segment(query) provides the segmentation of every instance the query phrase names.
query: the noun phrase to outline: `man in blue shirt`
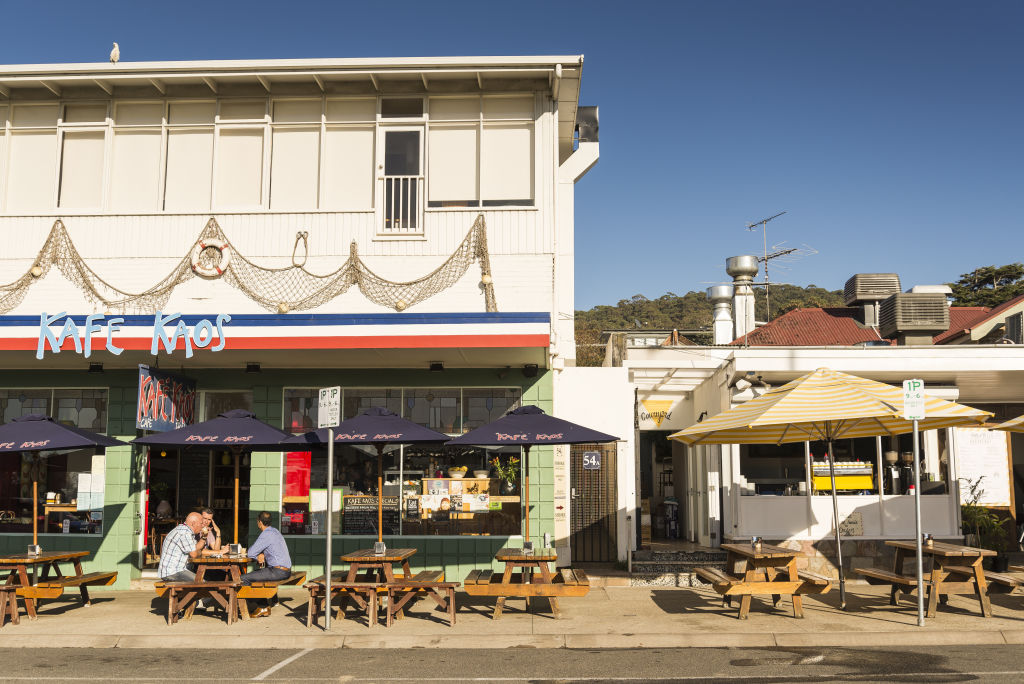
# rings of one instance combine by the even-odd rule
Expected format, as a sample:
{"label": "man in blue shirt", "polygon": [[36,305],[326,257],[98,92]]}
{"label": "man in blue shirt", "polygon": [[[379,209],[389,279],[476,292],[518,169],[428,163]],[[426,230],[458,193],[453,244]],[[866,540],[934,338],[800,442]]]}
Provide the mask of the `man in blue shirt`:
{"label": "man in blue shirt", "polygon": [[[257,539],[248,549],[248,557],[259,561],[263,567],[243,575],[240,580],[243,585],[250,585],[255,582],[274,581],[284,580],[290,577],[292,564],[289,552],[282,534],[275,528],[271,527],[272,519],[271,513],[267,511],[261,511],[257,517],[257,525],[260,533]],[[270,615],[270,609],[269,605],[263,605],[251,614],[256,617],[265,617]]]}

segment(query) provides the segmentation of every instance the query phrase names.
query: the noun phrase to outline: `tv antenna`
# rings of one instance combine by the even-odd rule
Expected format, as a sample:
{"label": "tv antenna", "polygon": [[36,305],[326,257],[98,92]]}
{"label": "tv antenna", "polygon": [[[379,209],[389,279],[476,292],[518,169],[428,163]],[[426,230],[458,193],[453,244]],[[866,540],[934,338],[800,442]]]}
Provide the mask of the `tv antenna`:
{"label": "tv antenna", "polygon": [[776,250],[769,254],[767,244],[767,238],[766,223],[787,213],[788,212],[784,211],[777,214],[746,225],[748,231],[752,231],[759,225],[761,226],[763,235],[763,256],[757,260],[764,263],[765,275],[764,281],[765,286],[766,306],[766,321],[770,321],[770,300],[769,296],[770,284],[768,264],[769,260],[792,253],[796,249],[788,250]]}

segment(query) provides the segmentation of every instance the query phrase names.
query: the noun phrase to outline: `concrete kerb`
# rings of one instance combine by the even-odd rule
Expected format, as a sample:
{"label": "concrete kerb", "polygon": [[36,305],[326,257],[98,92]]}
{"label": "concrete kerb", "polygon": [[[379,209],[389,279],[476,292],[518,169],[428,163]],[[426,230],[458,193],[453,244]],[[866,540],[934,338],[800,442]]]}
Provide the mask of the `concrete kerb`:
{"label": "concrete kerb", "polygon": [[722,606],[721,597],[709,591],[652,587],[595,588],[586,597],[561,601],[562,615],[556,619],[542,600],[527,614],[521,603],[514,606],[499,620],[490,619],[493,602],[458,594],[458,622],[453,628],[429,601],[420,601],[390,629],[380,624],[369,630],[363,617],[334,620],[330,632],[306,628],[304,592],[282,590],[282,606],[269,618],[227,625],[220,614],[198,614],[169,628],[151,591],[95,592],[93,606],[85,610],[77,600],[44,602],[39,618],[0,628],[0,648],[67,647],[147,649],[193,647],[197,640],[212,648],[233,649],[250,648],[256,639],[265,648],[294,649],[358,648],[533,649],[756,648],[841,646],[882,647],[897,643],[914,646],[1024,644],[1024,615],[1019,597],[1001,596],[993,600],[994,618],[982,618],[970,598],[955,598],[922,628],[916,627],[916,612],[911,605],[889,606],[887,593],[859,588],[849,596],[853,609],[841,612],[828,597],[805,597],[805,619],[794,619],[785,601],[773,607],[770,600],[756,602],[748,620],[736,620],[736,609]]}

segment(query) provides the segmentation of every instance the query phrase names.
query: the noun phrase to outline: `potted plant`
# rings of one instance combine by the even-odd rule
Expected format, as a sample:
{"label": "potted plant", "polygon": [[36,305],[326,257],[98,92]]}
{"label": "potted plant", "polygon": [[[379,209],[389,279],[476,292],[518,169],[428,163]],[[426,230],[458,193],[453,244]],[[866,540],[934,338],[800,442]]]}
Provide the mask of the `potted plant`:
{"label": "potted plant", "polygon": [[518,472],[520,459],[515,456],[511,456],[503,463],[500,456],[495,456],[490,460],[491,465],[494,470],[496,477],[504,482],[504,486],[506,491],[510,492],[514,490],[515,482]]}
{"label": "potted plant", "polygon": [[1006,572],[1010,558],[1006,555],[1008,536],[1006,526],[1007,518],[978,503],[984,492],[981,483],[984,475],[974,480],[968,480],[968,491],[967,502],[961,505],[962,531],[965,535],[965,543],[998,552],[996,557],[991,562],[991,569],[996,572]]}

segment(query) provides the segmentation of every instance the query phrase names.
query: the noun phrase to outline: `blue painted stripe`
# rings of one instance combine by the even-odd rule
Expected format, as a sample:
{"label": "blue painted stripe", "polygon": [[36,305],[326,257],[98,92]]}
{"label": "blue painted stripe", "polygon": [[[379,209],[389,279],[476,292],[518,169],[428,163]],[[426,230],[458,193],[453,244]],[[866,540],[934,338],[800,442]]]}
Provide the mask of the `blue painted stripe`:
{"label": "blue painted stripe", "polygon": [[[550,314],[546,312],[458,312],[454,313],[394,313],[346,314],[231,314],[230,327],[321,326],[391,325],[426,325],[550,323]],[[40,316],[19,316],[0,316],[0,327],[37,327],[40,323]],[[154,321],[154,315],[127,315],[122,317],[126,326],[152,326]],[[217,314],[185,314],[178,319],[192,327],[202,319],[213,321]],[[71,317],[77,327],[85,326],[86,315],[75,314]],[[60,311],[47,312],[51,317]]]}

